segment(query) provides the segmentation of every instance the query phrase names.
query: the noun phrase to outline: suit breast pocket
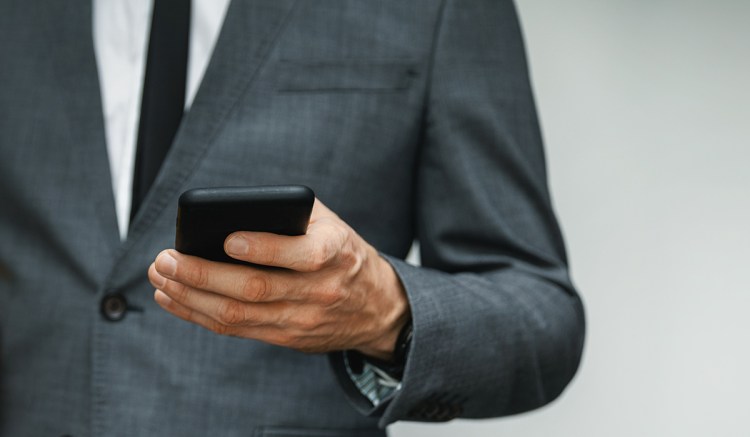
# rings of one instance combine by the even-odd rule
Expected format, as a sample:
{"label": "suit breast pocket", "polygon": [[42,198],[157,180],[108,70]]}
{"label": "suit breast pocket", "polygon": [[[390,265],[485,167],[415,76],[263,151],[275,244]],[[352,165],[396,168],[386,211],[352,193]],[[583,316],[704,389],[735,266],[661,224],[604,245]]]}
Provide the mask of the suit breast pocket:
{"label": "suit breast pocket", "polygon": [[276,79],[276,91],[282,93],[383,93],[398,92],[408,90],[419,74],[416,64],[403,61],[352,61],[281,61]]}

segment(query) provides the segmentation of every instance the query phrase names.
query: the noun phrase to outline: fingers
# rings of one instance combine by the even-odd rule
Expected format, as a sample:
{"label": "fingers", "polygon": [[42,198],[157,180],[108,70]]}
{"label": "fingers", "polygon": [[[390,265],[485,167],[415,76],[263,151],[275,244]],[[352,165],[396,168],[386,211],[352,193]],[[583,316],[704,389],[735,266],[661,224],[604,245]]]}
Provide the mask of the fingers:
{"label": "fingers", "polygon": [[154,299],[162,308],[183,320],[197,324],[218,334],[223,335],[239,335],[239,327],[224,324],[204,314],[183,305],[176,301],[160,290],[155,290]]}
{"label": "fingers", "polygon": [[[216,321],[229,326],[257,324],[261,323],[250,304],[216,294],[196,289],[172,280],[167,279],[160,282],[158,289],[161,293],[166,294],[172,300],[191,310],[207,315]],[[153,264],[148,275],[152,275],[155,269]]]}
{"label": "fingers", "polygon": [[323,217],[310,225],[307,234],[302,236],[287,236],[268,233],[254,232],[236,232],[230,235],[225,242],[225,250],[230,257],[256,264],[285,268],[299,272],[316,272],[330,265],[342,251],[348,242],[347,228],[335,218]]}
{"label": "fingers", "polygon": [[305,290],[307,285],[287,272],[263,270],[247,266],[243,266],[205,260],[200,258],[182,254],[174,250],[169,249],[160,253],[155,262],[149,270],[148,276],[153,286],[158,289],[164,289],[164,284],[168,281],[172,281],[176,284],[181,284],[191,289],[202,290],[222,295],[243,302],[270,302],[291,299],[295,299],[297,295]]}
{"label": "fingers", "polygon": [[[320,325],[303,319],[298,323],[296,322],[284,325],[241,323],[229,323],[207,314],[173,298],[161,290],[155,290],[154,299],[162,308],[180,319],[196,324],[217,334],[250,338],[281,346],[288,347],[307,352],[321,352],[332,349],[329,345],[332,334],[330,328],[320,333],[315,332]],[[258,307],[257,312],[267,311],[270,304],[254,304]],[[281,313],[290,313],[290,308],[273,308]]]}

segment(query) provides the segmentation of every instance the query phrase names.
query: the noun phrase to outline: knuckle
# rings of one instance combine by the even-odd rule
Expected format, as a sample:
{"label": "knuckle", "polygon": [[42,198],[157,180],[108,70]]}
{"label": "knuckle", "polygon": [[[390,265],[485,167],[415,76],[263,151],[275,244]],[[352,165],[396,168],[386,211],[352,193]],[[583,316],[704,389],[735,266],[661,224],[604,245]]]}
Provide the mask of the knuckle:
{"label": "knuckle", "polygon": [[282,261],[283,254],[281,252],[274,244],[270,244],[264,237],[254,237],[253,242],[248,249],[247,258],[251,262],[263,265],[269,265],[273,266]]}
{"label": "knuckle", "polygon": [[271,285],[269,280],[266,276],[259,274],[254,274],[246,278],[243,285],[241,294],[244,300],[251,302],[255,302],[264,301],[270,293]]}
{"label": "knuckle", "polygon": [[165,289],[170,292],[174,300],[181,302],[185,302],[189,297],[190,292],[187,286],[178,282],[168,280]]}
{"label": "knuckle", "polygon": [[219,322],[226,326],[232,326],[242,324],[245,320],[245,308],[242,303],[234,300],[226,300],[219,309],[218,314]]}
{"label": "knuckle", "polygon": [[344,297],[344,293],[342,289],[338,287],[328,287],[319,292],[319,300],[320,304],[327,308],[336,306]]}
{"label": "knuckle", "polygon": [[297,337],[289,333],[285,332],[279,332],[270,339],[270,342],[280,346],[292,348],[296,345]]}
{"label": "knuckle", "polygon": [[297,321],[298,328],[304,331],[312,331],[320,327],[322,321],[320,316],[316,314],[312,315],[308,315],[304,317]]}
{"label": "knuckle", "polygon": [[190,273],[188,277],[190,281],[194,285],[199,288],[205,288],[209,283],[209,272],[206,268],[199,266],[192,266],[189,271]]}
{"label": "knuckle", "polygon": [[263,254],[263,258],[264,264],[273,266],[278,265],[282,262],[281,252],[274,246],[269,246],[264,248]]}
{"label": "knuckle", "polygon": [[358,244],[359,238],[354,235],[351,231],[342,230],[341,241],[341,249],[339,255],[339,262],[346,270],[358,270],[364,261],[364,254],[362,250],[359,250]]}
{"label": "knuckle", "polygon": [[310,263],[309,263],[311,271],[320,271],[328,265],[333,255],[334,251],[330,241],[324,241],[324,242],[314,245],[309,256]]}
{"label": "knuckle", "polygon": [[216,334],[221,335],[230,335],[230,327],[221,323],[217,322],[214,322],[207,326],[208,329]]}
{"label": "knuckle", "polygon": [[360,258],[355,251],[351,250],[342,250],[339,256],[339,262],[341,266],[348,270],[354,268],[355,268],[361,264]]}
{"label": "knuckle", "polygon": [[338,242],[342,247],[351,241],[351,233],[350,233],[348,228],[343,226],[339,226],[336,228],[337,232],[337,236]]}

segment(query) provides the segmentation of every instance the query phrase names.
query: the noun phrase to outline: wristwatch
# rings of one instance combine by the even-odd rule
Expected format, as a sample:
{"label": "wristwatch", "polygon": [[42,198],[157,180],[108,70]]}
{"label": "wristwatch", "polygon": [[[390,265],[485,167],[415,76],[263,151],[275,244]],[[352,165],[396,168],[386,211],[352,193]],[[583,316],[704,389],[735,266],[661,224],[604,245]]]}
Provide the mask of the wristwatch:
{"label": "wristwatch", "polygon": [[399,333],[392,356],[392,360],[388,361],[366,356],[360,353],[356,353],[357,357],[365,361],[383,371],[395,379],[401,379],[405,369],[408,353],[410,349],[413,334],[413,324],[410,318]]}

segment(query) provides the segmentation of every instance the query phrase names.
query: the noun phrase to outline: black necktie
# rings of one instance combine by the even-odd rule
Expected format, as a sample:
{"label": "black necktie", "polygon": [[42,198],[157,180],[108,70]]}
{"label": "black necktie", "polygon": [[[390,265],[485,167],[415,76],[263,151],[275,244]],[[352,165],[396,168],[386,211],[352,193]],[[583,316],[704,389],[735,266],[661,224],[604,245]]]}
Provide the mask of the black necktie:
{"label": "black necktie", "polygon": [[155,0],[153,9],[140,116],[132,194],[131,221],[135,216],[138,209],[152,184],[171,145],[183,114],[185,99],[186,77],[190,20],[190,0]]}

